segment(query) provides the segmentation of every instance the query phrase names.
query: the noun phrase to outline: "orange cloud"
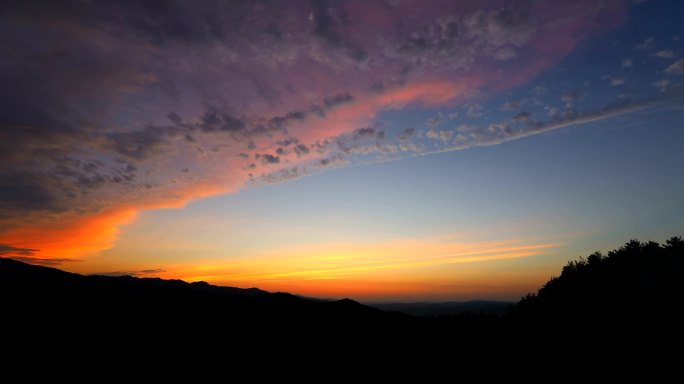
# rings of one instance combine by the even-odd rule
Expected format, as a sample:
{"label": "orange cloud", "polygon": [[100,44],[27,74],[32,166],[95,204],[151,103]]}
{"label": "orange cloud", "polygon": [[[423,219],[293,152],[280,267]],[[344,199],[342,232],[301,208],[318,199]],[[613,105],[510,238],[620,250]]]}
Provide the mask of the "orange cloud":
{"label": "orange cloud", "polygon": [[60,259],[64,258],[77,259],[94,255],[103,250],[110,248],[115,244],[122,226],[132,223],[140,211],[152,209],[180,208],[195,199],[211,196],[232,191],[236,188],[236,183],[219,183],[215,181],[211,183],[203,182],[199,184],[183,186],[142,199],[136,204],[114,206],[100,212],[88,215],[68,214],[61,214],[48,221],[37,224],[22,226],[0,234],[0,244],[9,244],[16,247],[27,248],[35,250],[31,256],[39,258]]}
{"label": "orange cloud", "polygon": [[58,225],[53,224],[49,225],[26,226],[9,231],[0,235],[0,243],[6,243],[36,250],[35,256],[43,258],[71,258],[94,254],[104,249],[111,247],[117,237],[120,225],[132,222],[137,214],[137,210],[129,208],[111,209],[91,216],[63,218],[62,222]]}

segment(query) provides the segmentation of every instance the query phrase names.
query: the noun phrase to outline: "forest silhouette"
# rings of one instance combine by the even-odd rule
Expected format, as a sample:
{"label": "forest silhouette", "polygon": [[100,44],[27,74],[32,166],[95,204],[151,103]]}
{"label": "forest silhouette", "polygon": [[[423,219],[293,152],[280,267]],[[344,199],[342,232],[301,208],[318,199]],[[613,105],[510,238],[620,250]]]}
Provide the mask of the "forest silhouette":
{"label": "forest silhouette", "polygon": [[684,260],[684,240],[675,236],[663,244],[633,240],[605,255],[597,253],[566,264],[559,276],[551,278],[536,294],[528,294],[503,315],[473,313],[428,318],[383,311],[346,299],[338,301],[310,300],[293,295],[170,280],[128,277],[85,276],[28,264],[0,257],[0,373],[5,383],[57,382],[128,383],[134,382],[185,383],[321,382],[362,383],[392,382],[401,383],[563,383],[656,381],[681,376],[682,316],[681,283]]}

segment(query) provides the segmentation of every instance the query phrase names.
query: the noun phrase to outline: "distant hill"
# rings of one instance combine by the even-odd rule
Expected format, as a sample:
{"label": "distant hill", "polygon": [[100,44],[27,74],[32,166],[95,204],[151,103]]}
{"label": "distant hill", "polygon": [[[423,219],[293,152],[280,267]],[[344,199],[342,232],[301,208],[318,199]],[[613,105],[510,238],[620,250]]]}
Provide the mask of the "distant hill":
{"label": "distant hill", "polygon": [[0,258],[0,285],[9,288],[21,286],[25,289],[55,288],[60,285],[116,287],[130,289],[184,290],[209,293],[218,295],[252,297],[269,293],[256,288],[249,288],[245,289],[232,287],[214,286],[203,281],[190,283],[180,280],[164,280],[160,278],[141,278],[130,276],[116,276],[90,275],[86,276],[65,272],[55,268],[31,265],[9,258]]}
{"label": "distant hill", "polygon": [[[242,288],[215,286],[202,281],[190,283],[179,280],[166,280],[158,278],[142,278],[127,276],[80,275],[49,267],[32,265],[8,258],[0,258],[0,298],[6,304],[13,304],[19,308],[39,312],[49,309],[57,312],[86,310],[91,313],[106,312],[110,316],[121,316],[110,311],[114,308],[131,309],[146,312],[153,316],[169,315],[173,312],[195,310],[206,315],[229,315],[234,318],[246,318],[265,315],[280,311],[293,318],[315,316],[353,316],[358,313],[378,315],[382,312],[347,299],[337,301],[311,300],[287,293],[271,293],[255,288]],[[180,318],[186,314],[176,313]]]}
{"label": "distant hill", "polygon": [[[478,310],[449,316],[415,317],[393,312],[384,312],[347,299],[338,301],[309,300],[286,293],[269,293],[261,290],[218,287],[203,283],[128,277],[85,276],[0,258],[0,370],[3,383],[59,382],[125,383],[142,381],[172,383],[270,383],[274,382],[405,383],[529,383],[658,382],[681,375],[679,350],[682,344],[684,323],[681,282],[684,258],[684,241],[674,237],[664,244],[633,241],[605,255],[597,253],[570,263],[536,293],[527,296],[500,316]],[[446,309],[477,308],[505,303],[474,302],[470,303],[443,303]]]}

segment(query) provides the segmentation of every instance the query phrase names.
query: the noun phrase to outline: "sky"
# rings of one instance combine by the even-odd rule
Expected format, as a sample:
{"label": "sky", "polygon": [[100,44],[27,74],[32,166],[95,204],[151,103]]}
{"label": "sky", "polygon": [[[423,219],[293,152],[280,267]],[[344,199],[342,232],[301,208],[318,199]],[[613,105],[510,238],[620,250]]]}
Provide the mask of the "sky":
{"label": "sky", "polygon": [[684,29],[684,2],[674,0],[536,1],[359,0],[255,1],[9,1],[0,8],[0,256],[79,273],[157,277],[287,292],[318,298],[351,298],[366,302],[409,301],[515,300],[534,291],[572,259],[615,248],[630,239],[661,241],[684,234]]}

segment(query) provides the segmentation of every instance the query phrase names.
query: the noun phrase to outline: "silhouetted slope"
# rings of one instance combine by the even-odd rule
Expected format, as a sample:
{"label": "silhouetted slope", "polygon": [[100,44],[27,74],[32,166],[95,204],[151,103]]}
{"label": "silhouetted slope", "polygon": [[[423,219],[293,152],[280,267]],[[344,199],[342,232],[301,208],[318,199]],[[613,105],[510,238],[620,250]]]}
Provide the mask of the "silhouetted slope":
{"label": "silhouetted slope", "polygon": [[198,282],[188,283],[181,280],[165,280],[158,278],[140,278],[129,276],[105,276],[97,275],[83,276],[78,274],[70,273],[54,268],[32,265],[8,258],[0,258],[0,286],[8,289],[22,287],[22,290],[29,289],[61,289],[72,286],[103,286],[127,289],[185,290],[203,292],[220,295],[251,297],[268,293],[255,287],[246,289],[231,287],[214,286],[202,281]]}
{"label": "silhouetted slope", "polygon": [[347,299],[334,302],[307,300],[290,294],[217,287],[206,284],[126,277],[84,276],[0,258],[0,372],[5,383],[56,381],[109,383],[152,382],[217,382],[244,383],[259,382],[438,383],[447,382],[470,383],[564,383],[658,381],[671,374],[680,375],[678,350],[682,340],[682,311],[680,281],[684,251],[682,239],[674,238],[663,245],[633,241],[605,256],[597,254],[567,265],[559,276],[551,279],[537,294],[525,297],[504,316],[468,314],[436,318],[418,318],[377,310]]}
{"label": "silhouetted slope", "polygon": [[672,238],[663,246],[653,242],[643,243],[633,240],[606,255],[595,253],[586,258],[568,263],[559,276],[551,279],[534,295],[527,295],[507,314],[512,338],[518,345],[516,358],[512,360],[513,366],[522,364],[526,359],[539,358],[539,351],[544,351],[543,363],[537,371],[537,378],[559,381],[559,372],[565,382],[579,382],[588,376],[613,381],[632,382],[635,377],[654,377],[672,371],[680,359],[670,351],[681,348],[683,312],[681,279],[684,265],[684,242],[679,238]]}
{"label": "silhouetted slope", "polygon": [[541,311],[548,314],[556,312],[560,315],[584,313],[588,314],[607,313],[629,308],[637,310],[637,314],[647,313],[651,310],[668,311],[671,306],[679,307],[678,301],[670,301],[675,293],[681,291],[681,280],[684,264],[684,247],[681,238],[672,238],[663,246],[654,242],[642,243],[636,240],[632,240],[619,249],[611,251],[605,256],[597,252],[584,259],[568,263],[563,269],[561,275],[550,280],[534,295],[529,295],[521,300],[516,311],[532,313]]}

